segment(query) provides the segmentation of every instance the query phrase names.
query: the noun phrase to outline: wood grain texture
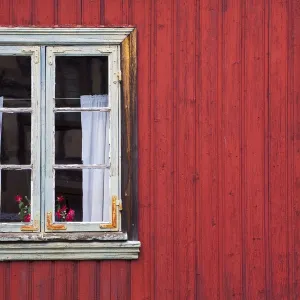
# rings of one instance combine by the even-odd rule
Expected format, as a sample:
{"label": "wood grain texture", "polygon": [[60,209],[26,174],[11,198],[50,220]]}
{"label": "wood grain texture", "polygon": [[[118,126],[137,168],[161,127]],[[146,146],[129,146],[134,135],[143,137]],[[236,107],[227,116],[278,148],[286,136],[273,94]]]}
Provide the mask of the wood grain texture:
{"label": "wood grain texture", "polygon": [[33,4],[32,0],[13,0],[9,1],[11,4],[11,12],[10,10],[11,16],[11,25],[16,26],[27,26],[32,25],[33,8],[32,4]]}
{"label": "wood grain texture", "polygon": [[82,262],[78,262],[78,275],[79,273],[81,278],[85,278],[87,280],[79,280],[78,283],[77,291],[78,295],[78,300],[83,300],[87,299],[96,300],[98,295],[97,296],[98,275],[97,264],[93,261],[86,261]]}
{"label": "wood grain texture", "polygon": [[81,25],[82,23],[82,11],[81,0],[53,0],[56,1],[56,23],[60,26],[64,26],[69,27],[67,26]]}
{"label": "wood grain texture", "polygon": [[32,299],[37,300],[49,300],[53,299],[54,282],[53,271],[53,262],[52,262],[46,261],[48,262],[32,262],[31,264],[32,276],[31,286],[32,292]]}
{"label": "wood grain texture", "polygon": [[174,239],[175,231],[174,212],[176,184],[175,166],[177,158],[174,153],[176,145],[174,139],[174,133],[176,122],[174,115],[174,110],[177,110],[178,96],[173,93],[174,80],[176,71],[173,67],[175,38],[173,34],[173,25],[174,1],[166,0],[154,1],[152,9],[153,38],[151,41],[152,50],[151,74],[153,91],[151,94],[152,142],[151,155],[152,156],[151,167],[155,169],[153,173],[153,182],[151,194],[154,212],[154,222],[153,229],[155,233],[154,256],[154,270],[155,274],[154,281],[155,291],[154,298],[159,299],[171,300],[175,298],[174,287],[175,274],[174,267]]}
{"label": "wood grain texture", "polygon": [[0,22],[1,26],[7,26],[12,24],[11,15],[12,17],[12,1],[5,0],[1,0],[0,3]]}
{"label": "wood grain texture", "polygon": [[100,0],[82,0],[82,25],[87,26],[96,26],[100,24],[101,14],[101,5]]}
{"label": "wood grain texture", "polygon": [[[265,113],[268,109],[268,102],[266,81],[268,77],[265,71],[265,65],[268,60],[267,52],[268,50],[268,44],[265,38],[265,31],[267,24],[265,17],[266,6],[264,1],[257,0],[254,6],[248,2],[245,3],[244,9],[245,15],[243,31],[243,70],[244,76],[243,91],[243,106],[242,119],[244,120],[242,145],[244,149],[243,169],[244,201],[242,216],[245,222],[243,236],[243,253],[244,257],[243,278],[243,282],[246,294],[249,299],[265,299],[267,294],[265,274],[266,266],[264,223],[265,207],[264,201],[267,188],[265,181],[268,177],[268,173],[265,169],[265,152],[263,151],[267,137],[266,130],[266,125],[268,121]],[[250,281],[252,284],[245,284]]]}
{"label": "wood grain texture", "polygon": [[287,82],[288,78],[287,73],[288,68],[287,45],[287,1],[272,1],[270,7],[269,49],[270,53],[269,86],[269,111],[270,133],[269,158],[269,200],[270,244],[271,278],[270,287],[272,299],[288,299],[289,295],[288,284],[288,229],[288,189],[287,148],[288,136],[287,138],[288,121],[287,117],[288,97]]}
{"label": "wood grain texture", "polygon": [[139,145],[138,174],[138,232],[142,245],[140,258],[134,262],[112,261],[76,263],[68,262],[0,263],[0,299],[41,299],[42,288],[47,294],[46,299],[121,299],[145,300],[170,299],[298,299],[300,295],[300,237],[299,230],[300,200],[299,196],[300,180],[299,107],[300,91],[300,6],[298,0],[226,0],[222,1],[120,0],[44,0],[0,1],[0,25],[73,26],[124,25],[128,23],[137,27],[137,65],[138,139]]}
{"label": "wood grain texture", "polygon": [[197,299],[219,299],[220,295],[220,268],[219,257],[220,247],[216,247],[219,243],[220,220],[219,215],[219,201],[220,183],[218,167],[219,149],[218,138],[220,134],[218,117],[220,114],[220,102],[222,95],[219,89],[218,79],[222,65],[222,62],[219,54],[221,50],[221,36],[219,33],[222,23],[221,15],[217,12],[221,10],[221,1],[201,0],[199,9],[199,18],[197,18],[197,30],[202,38],[197,40],[197,48],[196,101],[196,109],[197,113],[196,124],[196,164],[197,170],[196,179],[196,216],[198,220],[196,223],[196,237],[197,241],[196,254],[197,259],[196,263],[197,267]]}
{"label": "wood grain texture", "polygon": [[151,14],[148,14],[153,4],[149,1],[136,1],[134,4],[134,9],[132,13],[133,24],[140,24],[137,31],[137,49],[144,49],[138,52],[137,72],[138,78],[137,92],[140,99],[144,99],[144,101],[138,101],[138,133],[139,157],[138,198],[138,233],[139,239],[143,245],[140,255],[140,261],[132,262],[131,275],[131,291],[132,299],[151,299],[154,292],[154,274],[153,261],[154,251],[150,251],[153,249],[155,238],[154,230],[149,231],[147,228],[151,228],[153,223],[153,217],[154,213],[153,206],[153,198],[151,195],[151,188],[152,176],[155,168],[151,167],[151,154],[150,150],[151,144],[151,109],[150,98],[152,93],[149,69],[150,70],[152,63],[150,45],[151,47],[150,34]]}
{"label": "wood grain texture", "polygon": [[222,105],[220,145],[222,149],[219,168],[221,175],[221,197],[220,202],[222,222],[221,223],[221,244],[222,268],[221,272],[222,286],[221,299],[240,298],[244,297],[242,285],[242,269],[244,262],[242,252],[242,240],[244,221],[241,214],[243,206],[243,189],[242,184],[244,184],[242,175],[244,164],[242,139],[243,135],[243,126],[242,113],[243,107],[242,100],[242,82],[243,78],[242,73],[242,21],[241,17],[242,1],[236,0],[223,1],[222,9],[223,13],[223,27],[222,72],[222,95],[220,100]]}
{"label": "wood grain texture", "polygon": [[289,41],[289,77],[290,81],[289,90],[289,113],[288,118],[291,123],[289,138],[291,142],[289,143],[290,147],[289,158],[289,182],[292,184],[289,196],[289,247],[290,259],[289,270],[289,279],[290,295],[295,295],[294,300],[300,293],[300,230],[299,232],[300,224],[300,158],[300,100],[300,87],[299,83],[300,73],[300,54],[300,5],[299,1],[291,1],[289,8],[289,16],[290,20],[289,27],[290,34]]}
{"label": "wood grain texture", "polygon": [[83,279],[78,278],[78,262],[65,262],[55,261],[53,265],[54,270],[53,271],[54,277],[53,279],[54,283],[54,287],[53,292],[54,298],[70,300],[75,298],[77,296],[77,292],[78,280],[83,280],[85,281],[89,279],[81,277]]}
{"label": "wood grain texture", "polygon": [[[174,181],[167,184],[175,183],[174,190],[174,202],[168,201],[174,208],[173,224],[169,224],[174,227],[174,257],[173,259],[176,263],[173,270],[174,278],[174,287],[175,293],[172,299],[195,299],[195,248],[196,244],[195,231],[195,211],[196,199],[195,194],[198,177],[195,164],[195,141],[196,97],[195,93],[196,87],[195,75],[196,65],[195,54],[197,33],[195,28],[196,18],[196,1],[179,1],[176,6],[176,14],[172,15],[172,19],[177,16],[176,23],[174,23],[176,38],[173,37],[174,45],[174,60],[176,64],[174,67],[174,81],[172,89],[170,93],[173,99],[173,120],[172,117],[171,101],[165,100],[166,112],[170,110],[170,116],[166,115],[168,123],[172,123],[173,131],[173,136],[169,137],[166,131],[166,139],[174,138],[173,139],[175,147],[171,144],[165,143],[167,147],[165,157],[174,156],[174,166],[171,165],[169,179]],[[176,233],[175,229],[180,223],[179,229]],[[174,178],[170,176],[174,171]],[[170,149],[174,148],[174,154]],[[167,123],[164,128],[168,129]],[[158,70],[158,74],[163,73]],[[172,53],[170,57],[172,60]]]}
{"label": "wood grain texture", "polygon": [[9,299],[10,295],[10,285],[11,281],[10,272],[10,266],[11,264],[7,262],[3,262],[1,263],[0,264],[0,286],[2,287],[0,291],[0,300],[4,300]]}

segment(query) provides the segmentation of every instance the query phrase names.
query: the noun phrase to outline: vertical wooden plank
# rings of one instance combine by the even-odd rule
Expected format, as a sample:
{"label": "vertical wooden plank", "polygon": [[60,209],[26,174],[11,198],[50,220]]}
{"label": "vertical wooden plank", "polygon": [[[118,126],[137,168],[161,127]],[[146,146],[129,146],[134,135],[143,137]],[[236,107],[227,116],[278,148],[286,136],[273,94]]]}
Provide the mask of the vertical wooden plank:
{"label": "vertical wooden plank", "polygon": [[176,110],[178,98],[174,98],[173,90],[175,89],[174,82],[174,72],[173,65],[174,53],[173,44],[174,46],[173,27],[174,1],[166,0],[153,1],[153,49],[152,73],[153,79],[152,86],[153,92],[151,96],[152,108],[153,108],[152,115],[153,128],[151,140],[153,148],[151,150],[153,156],[152,161],[152,166],[155,171],[153,181],[153,188],[152,193],[155,216],[154,226],[155,236],[154,254],[155,258],[154,282],[155,292],[154,298],[157,299],[173,300],[175,298],[174,291],[174,220],[174,177],[174,135],[173,131],[174,117],[174,108]]}
{"label": "vertical wooden plank", "polygon": [[200,14],[197,27],[199,31],[199,38],[195,40],[198,45],[197,53],[198,61],[197,65],[198,69],[198,74],[196,74],[197,91],[196,98],[197,103],[196,138],[196,166],[198,171],[196,197],[196,214],[197,218],[196,223],[197,252],[197,299],[219,299],[220,291],[219,287],[220,283],[220,270],[218,257],[220,248],[219,237],[220,223],[218,211],[219,207],[219,187],[218,164],[218,136],[219,132],[218,111],[218,101],[219,103],[222,95],[218,95],[218,77],[221,67],[221,62],[218,58],[218,53],[220,50],[220,40],[219,28],[221,24],[221,2],[216,0],[200,0]]}
{"label": "vertical wooden plank", "polygon": [[131,263],[132,267],[131,274],[131,294],[132,300],[150,299],[153,294],[154,284],[153,286],[154,275],[153,271],[154,267],[152,258],[154,253],[152,250],[154,247],[153,243],[154,239],[153,223],[152,218],[154,212],[152,203],[153,199],[151,193],[152,189],[151,184],[151,174],[153,174],[153,170],[150,163],[151,154],[150,150],[151,136],[150,126],[151,118],[151,113],[150,104],[152,90],[150,84],[150,73],[153,56],[151,56],[150,43],[150,12],[152,8],[151,1],[135,1],[132,10],[132,17],[131,24],[136,24],[138,29],[137,48],[139,51],[137,68],[138,78],[138,99],[143,99],[138,104],[138,128],[139,134],[138,138],[139,152],[139,177],[138,186],[139,190],[138,205],[138,236],[143,246],[138,260]]}
{"label": "vertical wooden plank", "polygon": [[105,299],[110,300],[111,298],[111,262],[109,261],[101,261],[103,262],[99,262],[97,268],[99,278],[98,285],[98,291],[99,295],[96,296],[98,296],[97,299]]}
{"label": "vertical wooden plank", "polygon": [[[296,166],[295,157],[297,157],[297,152],[295,152],[295,133],[297,130],[297,126],[295,126],[295,107],[297,104],[296,97],[298,84],[295,85],[295,68],[298,68],[294,64],[299,62],[295,56],[299,53],[299,48],[295,53],[295,40],[297,40],[297,35],[295,25],[299,19],[300,16],[299,5],[290,0],[287,4],[287,43],[288,41],[287,50],[287,76],[288,80],[287,85],[287,99],[288,103],[287,108],[287,185],[287,189],[288,193],[287,197],[288,207],[288,228],[287,226],[288,235],[288,299],[296,299],[297,282],[296,278],[295,251],[296,251],[295,244],[297,239],[295,233],[298,233],[298,228],[294,226],[297,224],[296,218],[297,214],[295,214],[298,204],[297,197],[295,193],[295,174],[295,164]],[[294,14],[294,8],[298,14]]]}
{"label": "vertical wooden plank", "polygon": [[82,25],[87,26],[95,26],[100,25],[100,16],[101,18],[100,9],[100,4],[101,0],[82,0]]}
{"label": "vertical wooden plank", "polygon": [[11,12],[12,6],[11,8],[12,2],[13,1],[5,0],[1,0],[0,3],[0,25],[2,26],[6,26],[11,24]]}
{"label": "vertical wooden plank", "polygon": [[88,299],[90,300],[97,299],[97,294],[96,296],[97,288],[97,268],[97,263],[94,261],[81,261],[79,262],[78,263],[78,292],[77,299],[80,300],[84,300]]}
{"label": "vertical wooden plank", "polygon": [[69,300],[76,299],[77,293],[77,278],[78,280],[77,264],[76,262],[68,261],[55,261],[53,266],[54,270],[54,284],[53,299],[60,299]]}
{"label": "vertical wooden plank", "polygon": [[32,262],[32,282],[31,280],[32,287],[32,299],[37,300],[50,300],[54,299],[53,296],[53,281],[52,266],[52,262],[43,262],[35,261],[37,262]]}
{"label": "vertical wooden plank", "polygon": [[300,242],[300,217],[300,153],[300,84],[299,86],[300,71],[300,1],[294,0],[291,3],[289,19],[290,17],[291,26],[289,31],[290,39],[290,50],[289,57],[291,58],[289,62],[290,76],[290,113],[287,119],[291,120],[291,127],[292,133],[288,136],[292,139],[290,143],[292,147],[290,155],[290,163],[291,181],[292,183],[290,197],[290,205],[292,212],[290,223],[290,247],[289,251],[292,255],[291,260],[291,266],[289,270],[290,280],[290,299],[296,300],[300,293]]}
{"label": "vertical wooden plank", "polygon": [[223,185],[221,188],[223,194],[222,211],[222,232],[223,246],[221,243],[223,271],[221,275],[223,291],[220,298],[230,299],[234,297],[241,298],[242,296],[242,218],[241,214],[242,208],[242,189],[241,185],[242,175],[242,167],[241,163],[242,157],[242,133],[241,113],[242,109],[241,102],[242,77],[241,70],[242,51],[241,44],[241,1],[237,0],[229,0],[223,2],[222,6],[223,20],[223,78],[222,82],[223,96],[218,100],[222,101],[222,132],[221,136],[223,152],[221,169],[223,180]]}
{"label": "vertical wooden plank", "polygon": [[21,300],[31,299],[30,295],[31,289],[31,275],[32,275],[30,271],[29,262],[11,262],[10,265],[10,299]]}
{"label": "vertical wooden plank", "polygon": [[82,22],[82,21],[81,0],[54,0],[57,1],[56,7],[57,11],[57,24],[61,26],[69,26],[80,25],[83,23]]}
{"label": "vertical wooden plank", "polygon": [[[268,45],[265,41],[264,35],[267,22],[265,18],[266,2],[261,0],[256,0],[252,3],[245,1],[245,21],[243,33],[244,39],[244,78],[244,111],[241,116],[244,121],[244,134],[245,134],[243,146],[245,147],[243,184],[245,191],[244,197],[245,201],[243,216],[245,223],[244,237],[245,264],[244,275],[243,273],[246,294],[249,299],[266,299],[265,264],[265,252],[264,219],[265,212],[264,207],[265,197],[265,193],[267,189],[265,185],[265,179],[268,175],[265,171],[265,141],[268,137],[265,133],[265,117],[268,106],[266,79],[268,75],[265,69],[265,65],[267,58],[267,49]],[[251,281],[251,285],[246,283]]]}
{"label": "vertical wooden plank", "polygon": [[45,0],[47,1],[39,0],[35,0],[34,2],[33,17],[33,25],[38,26],[47,26],[51,27],[55,25],[55,6],[56,2],[53,0]]}
{"label": "vertical wooden plank", "polygon": [[130,293],[131,295],[130,286],[131,277],[130,266],[131,268],[130,263],[129,261],[114,261],[111,266],[111,300],[119,300],[117,299],[131,300],[131,298]]}
{"label": "vertical wooden plank", "polygon": [[103,21],[104,25],[110,26],[115,25],[121,25],[123,22],[123,18],[126,16],[123,16],[123,4],[122,6],[123,0],[116,0],[112,1],[108,0],[101,0],[103,1],[104,15],[104,19]]}
{"label": "vertical wooden plank", "polygon": [[1,262],[0,265],[0,288],[1,286],[0,293],[0,300],[4,300],[9,299],[10,295],[10,263],[8,262]]}
{"label": "vertical wooden plank", "polygon": [[[196,1],[176,1],[176,21],[172,23],[176,31],[176,39],[174,39],[176,52],[175,57],[176,65],[175,70],[176,90],[176,94],[173,94],[174,104],[176,108],[175,119],[172,118],[172,114],[168,115],[167,111],[172,109],[169,103],[165,104],[167,122],[173,122],[173,136],[176,146],[174,154],[176,175],[175,180],[174,203],[171,202],[172,186],[170,182],[170,188],[165,190],[170,194],[165,198],[170,200],[168,204],[174,205],[174,219],[173,228],[178,227],[174,236],[174,290],[175,294],[172,299],[195,299],[195,275],[196,270],[195,265],[195,209],[196,201],[195,192],[196,182],[198,179],[195,166],[195,129],[196,109],[195,88],[196,90],[195,73],[195,67],[196,63],[195,58],[196,38],[197,34],[195,28],[196,14]],[[171,154],[172,144],[165,143],[167,147],[164,154],[167,158]],[[172,138],[166,131],[166,139]],[[160,63],[166,67],[166,59],[164,56],[165,63]],[[172,164],[171,166],[169,173],[172,173]],[[162,16],[166,18],[165,12]],[[161,24],[160,19],[157,24]],[[171,102],[166,99],[165,102]],[[167,128],[168,124],[164,126]]]}
{"label": "vertical wooden plank", "polygon": [[269,168],[270,176],[270,233],[271,261],[271,299],[288,299],[288,251],[287,247],[288,237],[287,229],[288,219],[288,208],[287,199],[288,195],[287,186],[287,107],[287,1],[276,0],[270,2],[270,76],[269,80],[270,84],[270,147],[270,164]]}
{"label": "vertical wooden plank", "polygon": [[16,26],[27,26],[32,24],[32,10],[33,12],[32,0],[11,0],[12,4],[12,9],[11,7],[12,15],[12,21],[11,25]]}

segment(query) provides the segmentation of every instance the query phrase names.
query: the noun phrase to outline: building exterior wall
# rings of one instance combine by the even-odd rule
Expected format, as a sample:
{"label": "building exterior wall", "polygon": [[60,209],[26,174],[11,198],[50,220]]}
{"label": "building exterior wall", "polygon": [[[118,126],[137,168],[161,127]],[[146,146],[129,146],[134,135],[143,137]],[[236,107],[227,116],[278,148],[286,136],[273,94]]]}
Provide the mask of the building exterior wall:
{"label": "building exterior wall", "polygon": [[141,254],[137,261],[0,262],[0,300],[17,299],[83,299],[157,300],[210,299],[298,299],[300,295],[300,119],[300,2],[296,0],[285,1],[277,0],[79,0],[0,0],[0,26],[108,26],[133,25],[137,27],[138,39],[139,209],[139,238],[142,244]]}

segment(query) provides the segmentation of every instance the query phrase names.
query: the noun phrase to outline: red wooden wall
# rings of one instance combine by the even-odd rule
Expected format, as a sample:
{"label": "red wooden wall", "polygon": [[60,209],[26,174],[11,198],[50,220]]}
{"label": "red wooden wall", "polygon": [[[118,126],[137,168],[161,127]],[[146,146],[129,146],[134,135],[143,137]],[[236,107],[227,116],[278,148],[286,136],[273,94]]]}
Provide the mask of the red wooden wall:
{"label": "red wooden wall", "polygon": [[300,0],[86,0],[0,0],[0,24],[18,26],[59,26],[136,25],[138,30],[139,209],[139,235],[143,246],[138,261],[72,262],[17,262],[0,264],[0,299],[43,299],[162,300],[209,299],[300,299],[300,46]]}

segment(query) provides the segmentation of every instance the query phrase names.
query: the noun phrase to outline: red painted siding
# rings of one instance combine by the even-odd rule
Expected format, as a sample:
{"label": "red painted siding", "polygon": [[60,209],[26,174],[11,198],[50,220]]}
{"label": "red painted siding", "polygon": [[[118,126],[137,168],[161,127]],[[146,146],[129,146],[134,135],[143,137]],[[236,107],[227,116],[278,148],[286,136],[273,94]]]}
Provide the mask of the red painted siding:
{"label": "red painted siding", "polygon": [[300,295],[300,229],[300,33],[300,2],[296,0],[285,1],[247,0],[155,0],[0,0],[0,25],[27,26],[59,26],[136,25],[138,30],[139,214],[139,234],[142,245],[140,258],[136,261],[72,262],[24,262],[0,263],[0,300],[17,299],[89,299],[120,300],[247,299],[298,299]]}

